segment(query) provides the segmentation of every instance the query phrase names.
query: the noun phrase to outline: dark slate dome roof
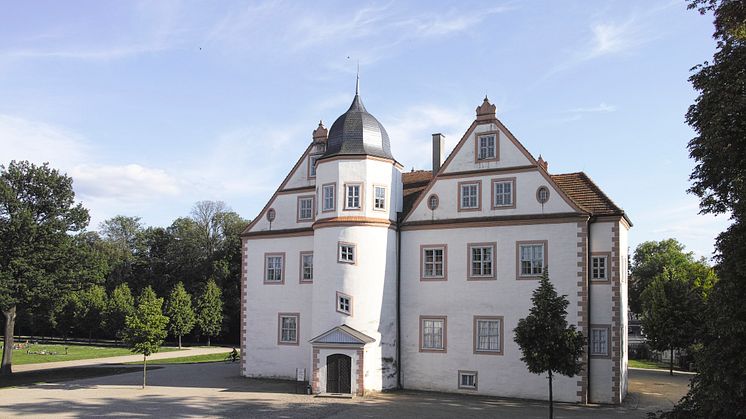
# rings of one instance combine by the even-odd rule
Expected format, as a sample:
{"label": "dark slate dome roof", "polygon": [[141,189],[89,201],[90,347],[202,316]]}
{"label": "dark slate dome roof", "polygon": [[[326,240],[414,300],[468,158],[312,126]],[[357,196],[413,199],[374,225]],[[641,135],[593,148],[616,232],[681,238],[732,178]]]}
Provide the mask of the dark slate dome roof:
{"label": "dark slate dome roof", "polygon": [[357,155],[361,154],[394,159],[391,152],[389,137],[384,127],[375,117],[368,113],[363,104],[357,92],[350,108],[333,123],[329,131],[326,151],[323,157],[342,155]]}

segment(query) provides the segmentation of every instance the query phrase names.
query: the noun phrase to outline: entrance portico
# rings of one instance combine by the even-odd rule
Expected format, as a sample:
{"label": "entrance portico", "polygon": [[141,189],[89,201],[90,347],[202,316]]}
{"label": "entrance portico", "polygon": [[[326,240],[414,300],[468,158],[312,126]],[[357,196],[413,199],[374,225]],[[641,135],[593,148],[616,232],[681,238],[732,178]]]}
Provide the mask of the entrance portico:
{"label": "entrance portico", "polygon": [[313,367],[311,380],[312,390],[315,394],[346,394],[362,396],[364,392],[364,346],[376,340],[346,325],[342,325],[334,328],[310,340],[313,348],[313,356],[312,363]]}

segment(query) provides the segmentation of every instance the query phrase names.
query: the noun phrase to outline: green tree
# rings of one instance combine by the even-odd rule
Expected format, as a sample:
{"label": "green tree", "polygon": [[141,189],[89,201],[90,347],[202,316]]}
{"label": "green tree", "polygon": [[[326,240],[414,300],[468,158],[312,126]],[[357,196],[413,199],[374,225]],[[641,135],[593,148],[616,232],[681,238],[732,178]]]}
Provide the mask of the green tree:
{"label": "green tree", "polygon": [[56,331],[66,340],[75,333],[77,325],[77,316],[80,309],[79,293],[75,292],[68,292],[58,299],[53,309],[52,318],[53,325]]}
{"label": "green tree", "polygon": [[522,353],[521,359],[526,364],[530,372],[536,374],[548,373],[549,393],[549,418],[553,418],[553,373],[559,374],[571,377],[579,373],[582,369],[581,357],[584,350],[584,338],[582,333],[576,330],[575,326],[567,324],[566,316],[569,303],[565,295],[559,296],[549,279],[548,269],[545,269],[538,286],[532,296],[532,306],[527,317],[519,320],[518,324],[514,331],[514,341],[520,346]]}
{"label": "green tree", "polygon": [[690,191],[699,197],[701,213],[730,214],[734,222],[716,241],[716,273],[719,278],[707,300],[702,348],[697,357],[698,374],[693,378],[689,392],[668,416],[709,418],[720,417],[746,417],[746,305],[746,184],[746,140],[746,30],[746,3],[739,0],[692,0],[688,7],[704,14],[713,13],[717,48],[712,61],[696,67],[690,81],[699,95],[685,116],[696,135],[688,144],[690,155],[697,163],[690,177],[693,183]]}
{"label": "green tree", "polygon": [[701,282],[684,277],[681,272],[666,269],[663,273],[657,276],[642,293],[642,323],[645,331],[648,344],[654,349],[660,351],[670,351],[670,374],[673,375],[673,366],[674,350],[686,349],[696,343],[700,334],[705,293]]}
{"label": "green tree", "polygon": [[182,282],[179,282],[171,292],[166,305],[166,314],[170,319],[169,330],[174,336],[178,337],[179,350],[182,348],[182,336],[191,332],[194,326],[196,320],[194,311],[192,305],[191,297],[186,291]]}
{"label": "green tree", "polygon": [[12,352],[17,306],[27,306],[38,300],[51,301],[67,289],[82,287],[81,283],[91,280],[96,281],[98,273],[90,269],[89,262],[71,234],[82,231],[89,222],[88,212],[80,203],[76,204],[71,179],[46,165],[38,166],[25,161],[21,162],[12,161],[7,167],[0,165],[0,309],[5,317],[4,348],[0,374],[12,374]]}
{"label": "green tree", "polygon": [[129,287],[126,283],[122,283],[115,288],[111,293],[106,309],[105,315],[107,328],[114,337],[120,339],[124,330],[126,317],[134,314],[134,298]]}
{"label": "green tree", "polygon": [[197,306],[197,322],[200,332],[207,337],[207,345],[210,346],[210,338],[219,335],[222,329],[223,313],[223,307],[221,291],[214,280],[210,279],[205,286],[203,291],[198,299]]}
{"label": "green tree", "polygon": [[642,302],[641,297],[643,292],[654,279],[663,273],[665,269],[683,269],[688,265],[694,263],[694,255],[690,252],[685,252],[685,246],[675,239],[671,238],[666,240],[656,241],[647,241],[638,245],[632,258],[631,280],[629,290],[629,299],[630,309],[635,313],[642,314]]}
{"label": "green tree", "polygon": [[90,343],[92,339],[93,335],[98,335],[103,328],[104,324],[104,317],[107,301],[107,297],[105,289],[99,285],[95,285],[78,292],[79,296],[79,310],[76,317],[78,328],[81,332],[86,333]]}
{"label": "green tree", "polygon": [[142,388],[146,388],[147,366],[147,357],[154,353],[158,352],[167,334],[166,328],[170,319],[162,313],[163,299],[157,297],[151,287],[146,287],[138,298],[137,305],[134,313],[126,317],[125,324],[125,330],[123,334],[124,340],[130,347],[132,352],[143,354],[143,383]]}

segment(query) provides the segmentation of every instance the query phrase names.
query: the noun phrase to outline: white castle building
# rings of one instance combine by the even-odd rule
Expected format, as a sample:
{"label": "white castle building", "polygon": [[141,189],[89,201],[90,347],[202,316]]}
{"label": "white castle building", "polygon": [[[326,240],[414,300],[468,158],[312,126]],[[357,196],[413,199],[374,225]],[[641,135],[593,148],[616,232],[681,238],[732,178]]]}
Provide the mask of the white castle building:
{"label": "white castle building", "polygon": [[297,370],[306,372],[314,393],[355,393],[399,388],[538,399],[547,399],[546,377],[529,373],[512,335],[519,319],[528,315],[532,294],[544,269],[551,267],[550,281],[569,299],[568,320],[588,337],[583,373],[572,378],[555,375],[555,400],[620,404],[627,391],[627,241],[630,219],[584,173],[550,174],[545,160],[534,158],[496,117],[496,109],[487,99],[476,109],[476,117],[447,159],[443,160],[444,136],[433,134],[433,171],[404,172],[392,154],[390,140],[382,124],[366,110],[357,92],[349,109],[335,121],[328,132],[320,122],[311,141],[264,208],[242,234],[242,372],[243,376],[295,379]]}

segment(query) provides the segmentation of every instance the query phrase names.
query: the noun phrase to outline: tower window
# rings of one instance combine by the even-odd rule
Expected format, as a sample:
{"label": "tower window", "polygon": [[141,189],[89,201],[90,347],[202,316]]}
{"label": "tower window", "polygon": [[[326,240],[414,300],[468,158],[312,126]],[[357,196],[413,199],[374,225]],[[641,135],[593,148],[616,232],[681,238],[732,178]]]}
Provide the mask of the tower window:
{"label": "tower window", "polygon": [[356,262],[356,245],[349,243],[340,242],[338,245],[338,262],[342,263],[346,263],[355,264]]}
{"label": "tower window", "polygon": [[361,184],[345,184],[346,196],[345,209],[360,209],[361,207],[362,196],[361,195]]}
{"label": "tower window", "polygon": [[386,188],[382,186],[374,186],[374,209],[379,210],[386,210]]}
{"label": "tower window", "polygon": [[348,295],[338,292],[336,293],[337,305],[337,311],[344,314],[352,315],[352,297]]}

